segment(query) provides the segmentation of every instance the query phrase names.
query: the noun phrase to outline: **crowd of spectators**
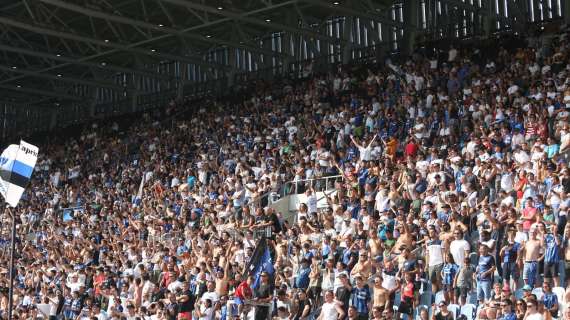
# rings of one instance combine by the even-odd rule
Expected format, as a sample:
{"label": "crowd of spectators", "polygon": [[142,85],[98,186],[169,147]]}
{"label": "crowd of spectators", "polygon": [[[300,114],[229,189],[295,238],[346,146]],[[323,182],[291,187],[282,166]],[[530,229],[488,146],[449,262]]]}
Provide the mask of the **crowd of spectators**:
{"label": "crowd of spectators", "polygon": [[[570,106],[570,44],[565,32],[554,37],[536,39],[515,49],[497,46],[491,54],[472,48],[451,48],[442,55],[417,53],[399,63],[389,61],[355,69],[339,67],[338,72],[312,74],[303,79],[258,84],[253,95],[244,97],[240,103],[189,106],[198,109],[185,117],[173,103],[162,120],[146,116],[127,124],[110,123],[90,126],[78,137],[69,137],[63,143],[40,145],[40,157],[24,200],[12,211],[19,221],[15,271],[14,319],[204,319],[245,319],[249,313],[256,319],[398,319],[457,319],[466,305],[477,308],[466,318],[531,320],[570,317],[564,308],[570,297],[564,289],[570,281],[570,224],[566,225],[569,204]],[[271,228],[267,235],[274,272],[252,275],[246,269],[256,247],[259,231]],[[289,181],[297,181],[295,191],[306,194],[307,202],[300,204],[296,216],[274,210],[266,194],[290,195]],[[8,299],[8,232],[4,232],[0,276],[0,316],[6,319]],[[339,175],[330,186],[319,179]],[[317,205],[324,198],[329,204],[324,208]],[[5,209],[2,221],[11,221]]]}

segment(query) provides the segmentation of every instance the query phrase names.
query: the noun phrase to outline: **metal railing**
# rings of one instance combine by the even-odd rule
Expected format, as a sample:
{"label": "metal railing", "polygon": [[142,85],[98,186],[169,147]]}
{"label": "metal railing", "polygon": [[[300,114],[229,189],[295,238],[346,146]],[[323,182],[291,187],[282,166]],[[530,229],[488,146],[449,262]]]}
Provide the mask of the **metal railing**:
{"label": "metal railing", "polygon": [[334,176],[328,176],[310,179],[293,180],[283,184],[278,192],[272,191],[267,192],[249,202],[248,205],[251,211],[251,212],[255,212],[255,208],[262,207],[264,203],[268,206],[285,196],[304,193],[307,189],[307,187],[312,187],[317,192],[325,192],[335,188],[335,183],[339,181],[343,181],[344,177],[341,175],[336,175]]}
{"label": "metal railing", "polygon": [[318,178],[294,180],[286,183],[283,185],[282,190],[284,191],[284,195],[300,194],[305,192],[308,188],[312,188],[317,192],[323,192],[328,191],[335,188],[335,183],[341,181],[345,178],[341,175],[336,175],[334,176],[327,176]]}

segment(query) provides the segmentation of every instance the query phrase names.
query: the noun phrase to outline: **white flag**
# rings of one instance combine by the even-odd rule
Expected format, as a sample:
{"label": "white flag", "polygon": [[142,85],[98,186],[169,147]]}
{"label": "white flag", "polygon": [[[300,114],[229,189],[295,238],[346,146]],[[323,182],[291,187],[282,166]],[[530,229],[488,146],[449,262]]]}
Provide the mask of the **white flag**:
{"label": "white flag", "polygon": [[0,193],[11,207],[16,207],[24,191],[25,186],[28,184],[36,163],[38,154],[38,148],[21,140],[19,145],[12,144],[6,148],[0,157]]}

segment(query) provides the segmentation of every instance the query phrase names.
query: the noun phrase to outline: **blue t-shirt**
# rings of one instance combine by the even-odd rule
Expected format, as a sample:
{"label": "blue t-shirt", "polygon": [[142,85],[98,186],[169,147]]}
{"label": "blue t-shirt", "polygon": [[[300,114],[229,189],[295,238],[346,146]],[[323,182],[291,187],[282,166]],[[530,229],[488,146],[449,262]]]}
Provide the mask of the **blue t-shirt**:
{"label": "blue t-shirt", "polygon": [[505,250],[504,253],[503,262],[505,263],[509,263],[516,262],[518,252],[520,247],[520,243],[515,242],[510,249]]}
{"label": "blue t-shirt", "polygon": [[558,152],[559,150],[559,145],[557,144],[552,144],[554,145],[549,145],[545,148],[545,152],[546,152],[549,159],[553,158]]}
{"label": "blue t-shirt", "polygon": [[502,315],[498,320],[516,320],[517,318],[516,319],[516,314],[514,312],[510,312],[510,313]]}
{"label": "blue t-shirt", "polygon": [[308,268],[300,268],[299,273],[295,279],[295,288],[307,289],[309,285],[309,275],[311,271],[310,267],[306,267]]}
{"label": "blue t-shirt", "polygon": [[484,275],[482,274],[488,271],[493,267],[495,266],[495,262],[494,257],[490,255],[485,255],[487,256],[480,256],[479,259],[477,275],[478,280],[483,281],[490,281],[494,275],[490,274]]}
{"label": "blue t-shirt", "polygon": [[457,274],[459,268],[458,265],[449,263],[445,263],[442,269],[443,276],[442,283],[445,285],[452,285],[456,274]]}
{"label": "blue t-shirt", "polygon": [[194,187],[196,179],[197,178],[193,176],[189,176],[187,179],[187,183],[190,189],[192,189]]}
{"label": "blue t-shirt", "polygon": [[544,305],[547,309],[550,309],[558,302],[556,294],[552,293],[544,293],[543,298],[542,296],[542,301]]}
{"label": "blue t-shirt", "polygon": [[371,295],[370,291],[368,287],[359,288],[355,286],[352,292],[352,304],[350,305],[354,306],[359,314],[368,314],[369,312],[368,307],[368,303],[371,299]]}
{"label": "blue t-shirt", "polygon": [[557,263],[560,259],[559,251],[559,247],[556,243],[556,237],[558,237],[559,236],[550,233],[545,236],[545,246],[544,261],[547,263]]}

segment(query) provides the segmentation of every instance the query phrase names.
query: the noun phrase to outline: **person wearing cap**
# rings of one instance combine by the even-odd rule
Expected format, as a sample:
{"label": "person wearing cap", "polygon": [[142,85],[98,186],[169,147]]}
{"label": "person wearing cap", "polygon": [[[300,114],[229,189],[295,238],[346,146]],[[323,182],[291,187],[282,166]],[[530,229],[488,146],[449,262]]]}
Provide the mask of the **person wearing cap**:
{"label": "person wearing cap", "polygon": [[339,273],[337,276],[340,282],[340,286],[336,288],[335,294],[335,298],[340,304],[346,314],[348,311],[349,304],[353,288],[346,273]]}
{"label": "person wearing cap", "polygon": [[[273,298],[272,295],[269,274],[265,271],[261,273],[261,274],[259,287],[254,290],[254,297],[256,302],[264,304],[267,304],[271,302]],[[259,305],[255,307],[255,320],[265,320],[269,314],[269,306]]]}

